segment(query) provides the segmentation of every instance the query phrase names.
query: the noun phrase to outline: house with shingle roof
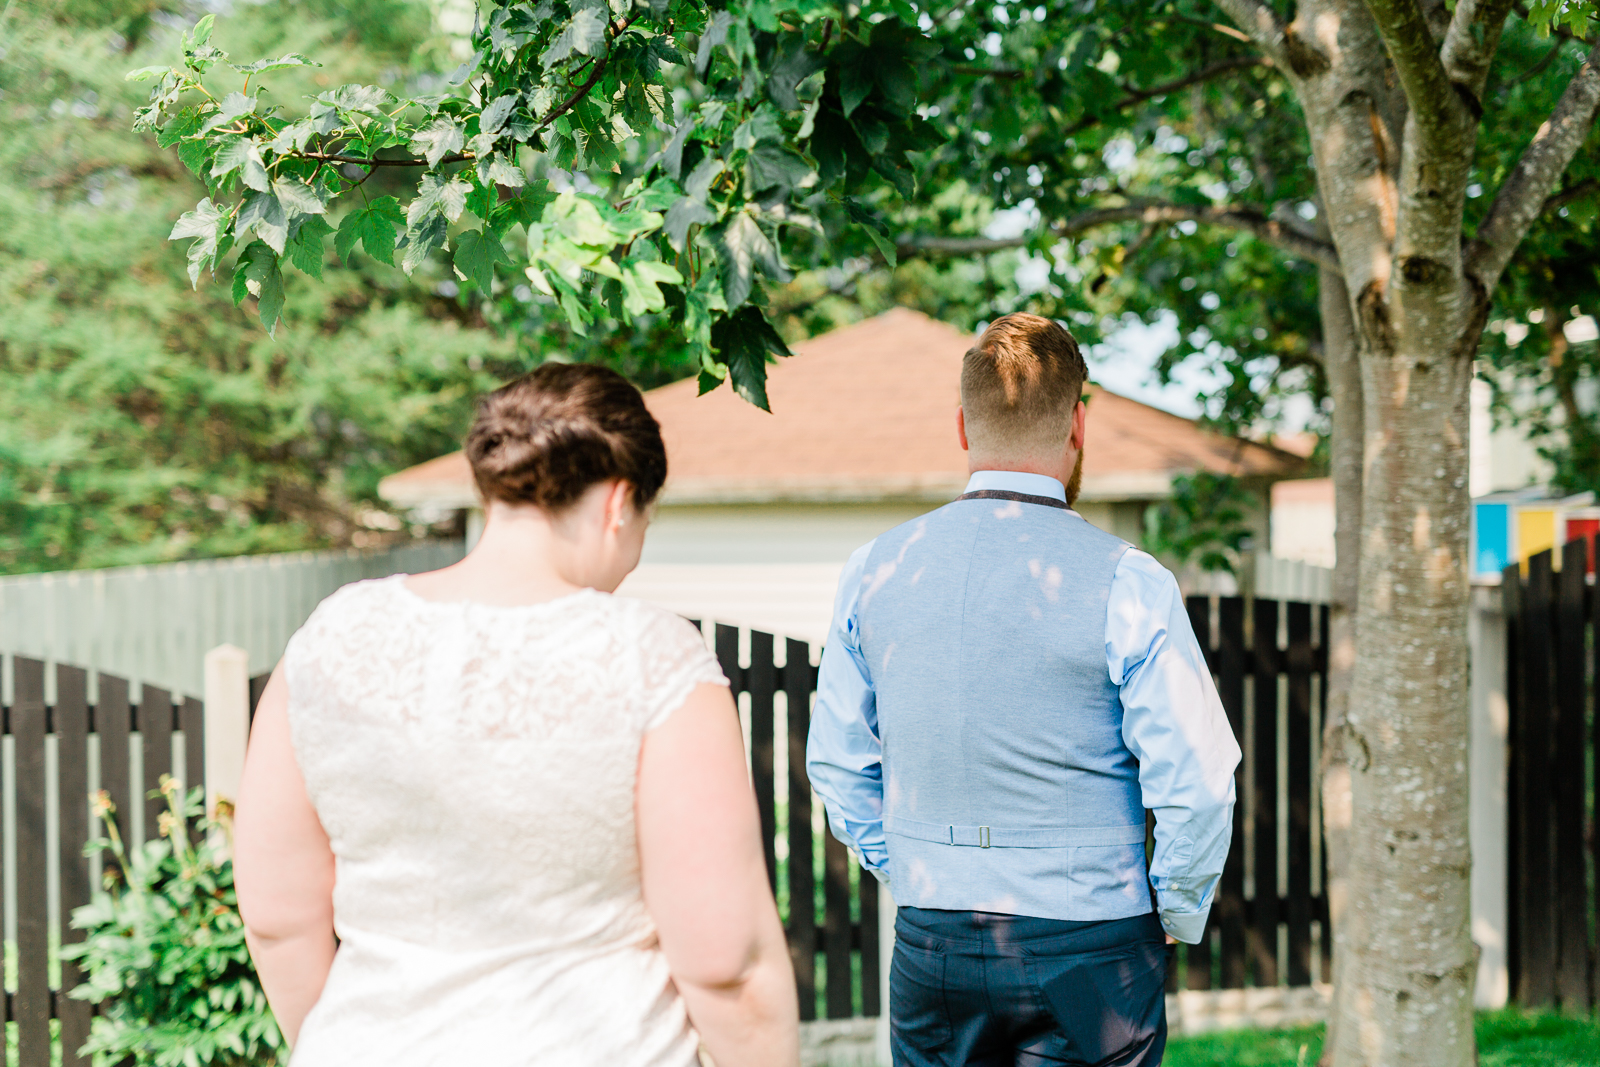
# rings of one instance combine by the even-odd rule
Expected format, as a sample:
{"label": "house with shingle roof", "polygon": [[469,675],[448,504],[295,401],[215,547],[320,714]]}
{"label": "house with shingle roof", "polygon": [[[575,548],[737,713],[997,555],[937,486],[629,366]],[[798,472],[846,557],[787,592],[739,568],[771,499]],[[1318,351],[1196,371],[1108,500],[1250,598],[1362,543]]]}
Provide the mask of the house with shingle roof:
{"label": "house with shingle roof", "polygon": [[[723,388],[699,397],[696,380],[685,380],[646,392],[646,403],[663,427],[670,472],[640,567],[621,590],[684,612],[812,640],[824,638],[838,573],[851,551],[884,531],[959,496],[968,478],[967,459],[955,436],[960,364],[972,336],[910,309],[897,309],[795,345],[795,356],[768,367],[771,413],[758,410]],[[1174,477],[1200,469],[1237,476],[1262,501],[1256,517],[1258,547],[1268,548],[1270,485],[1301,473],[1302,458],[1269,445],[1220,435],[1186,419],[1091,385],[1083,480],[1077,509],[1087,520],[1136,544],[1142,536],[1145,510],[1168,495]],[[400,507],[477,510],[479,504],[464,455],[453,453],[392,475],[380,484],[380,495]]]}

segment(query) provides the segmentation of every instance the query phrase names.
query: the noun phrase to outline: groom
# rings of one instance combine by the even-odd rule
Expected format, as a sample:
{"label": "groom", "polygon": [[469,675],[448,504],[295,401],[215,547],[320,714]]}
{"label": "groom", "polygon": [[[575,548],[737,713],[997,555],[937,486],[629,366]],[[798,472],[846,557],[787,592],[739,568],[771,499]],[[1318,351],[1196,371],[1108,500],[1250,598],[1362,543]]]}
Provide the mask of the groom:
{"label": "groom", "polygon": [[[994,321],[964,357],[957,431],[972,473],[965,493],[951,504],[887,532],[852,555],[841,579],[809,737],[808,770],[834,830],[900,903],[889,994],[894,1067],[1101,1065],[1156,1067],[1167,1039],[1163,989],[1171,941],[1199,942],[1230,841],[1235,769],[1240,757],[1172,575],[1151,557],[1092,526],[1074,511],[1085,439],[1084,362],[1070,333],[1049,319],[1017,313]],[[1155,812],[1155,852],[1146,863],[1146,809]]]}

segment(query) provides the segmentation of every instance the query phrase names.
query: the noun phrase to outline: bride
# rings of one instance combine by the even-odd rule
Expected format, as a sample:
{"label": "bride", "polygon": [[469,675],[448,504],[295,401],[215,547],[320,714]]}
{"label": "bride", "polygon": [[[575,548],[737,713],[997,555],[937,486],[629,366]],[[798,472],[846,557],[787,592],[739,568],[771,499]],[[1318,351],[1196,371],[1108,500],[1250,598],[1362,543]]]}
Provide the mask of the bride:
{"label": "bride", "polygon": [[797,1000],[785,940],[768,886],[738,719],[725,679],[694,628],[669,612],[610,594],[638,563],[651,505],[667,474],[660,430],[635,389],[616,373],[593,366],[550,364],[484,398],[465,447],[488,512],[483,537],[462,563],[431,573],[355,583],[328,597],[291,641],[258,706],[237,807],[235,863],[239,903],[262,984],[298,1067],[505,1065],[568,1067],[693,1067],[702,1044],[718,1067],[797,1065]]}

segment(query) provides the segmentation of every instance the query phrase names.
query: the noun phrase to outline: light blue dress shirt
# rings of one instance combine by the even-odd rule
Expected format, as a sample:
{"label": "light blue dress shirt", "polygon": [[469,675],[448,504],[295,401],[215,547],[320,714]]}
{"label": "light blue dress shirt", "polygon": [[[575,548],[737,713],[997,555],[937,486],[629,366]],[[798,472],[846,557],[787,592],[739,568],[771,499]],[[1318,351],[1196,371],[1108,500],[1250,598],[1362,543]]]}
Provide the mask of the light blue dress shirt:
{"label": "light blue dress shirt", "polygon": [[[1111,585],[1105,631],[1106,666],[1123,706],[1122,738],[1139,762],[1139,783],[1144,806],[1156,813],[1155,846],[1149,869],[1162,925],[1171,936],[1191,944],[1200,941],[1231,840],[1235,769],[1242,757],[1188,618],[1182,594],[1172,574],[1147,553],[1130,548],[1118,562]],[[834,834],[852,848],[865,868],[887,882],[881,754],[875,699],[861,653],[856,611],[870,544],[853,552],[841,576],[830,634],[821,662],[807,764],[815,791],[823,798]],[[1000,490],[1065,500],[1064,485],[1052,477],[1022,472],[982,471],[973,473],[965,491]]]}

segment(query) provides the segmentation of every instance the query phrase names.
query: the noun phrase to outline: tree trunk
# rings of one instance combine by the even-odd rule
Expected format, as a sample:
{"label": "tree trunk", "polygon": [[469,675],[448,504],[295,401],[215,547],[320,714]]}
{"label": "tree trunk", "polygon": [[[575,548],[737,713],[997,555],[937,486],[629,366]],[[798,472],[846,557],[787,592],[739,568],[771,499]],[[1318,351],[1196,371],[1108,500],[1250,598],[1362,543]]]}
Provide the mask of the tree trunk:
{"label": "tree trunk", "polygon": [[[1331,438],[1331,469],[1335,498],[1335,562],[1329,632],[1326,638],[1329,651],[1321,756],[1322,813],[1326,875],[1323,891],[1328,902],[1329,928],[1323,931],[1323,951],[1332,953],[1334,990],[1343,988],[1339,978],[1346,953],[1343,947],[1348,931],[1349,836],[1351,816],[1350,778],[1346,739],[1346,718],[1355,661],[1355,642],[1361,536],[1364,413],[1357,337],[1348,292],[1341,273],[1323,268],[1318,277],[1325,368],[1334,407]],[[1331,1010],[1322,1064],[1331,1064],[1341,1012]]]}
{"label": "tree trunk", "polygon": [[1471,939],[1466,706],[1468,670],[1466,619],[1468,393],[1478,327],[1464,294],[1410,294],[1400,287],[1387,302],[1394,316],[1362,315],[1366,461],[1353,684],[1346,712],[1352,809],[1346,932],[1341,934],[1340,1013],[1333,1064],[1365,1067],[1463,1065],[1474,1061],[1471,1001],[1476,955]]}

